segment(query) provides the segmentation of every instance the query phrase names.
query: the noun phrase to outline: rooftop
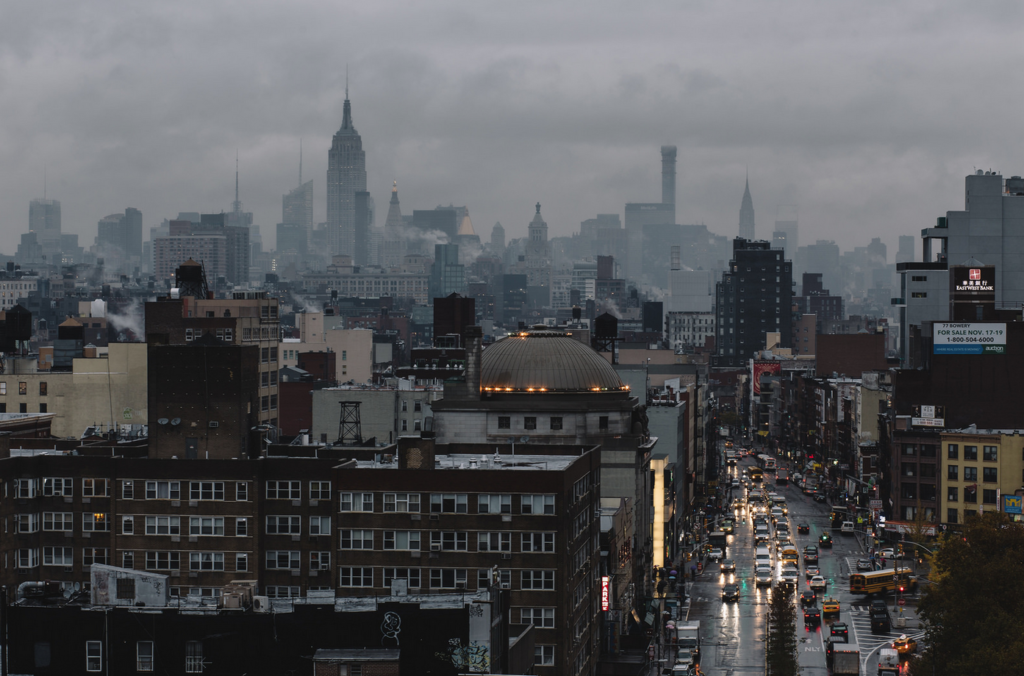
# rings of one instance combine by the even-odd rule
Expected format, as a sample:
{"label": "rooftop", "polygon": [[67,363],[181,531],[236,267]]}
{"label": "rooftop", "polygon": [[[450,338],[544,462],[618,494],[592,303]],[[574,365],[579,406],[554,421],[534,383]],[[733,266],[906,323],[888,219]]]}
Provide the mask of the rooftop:
{"label": "rooftop", "polygon": [[[503,454],[496,453],[492,455],[484,454],[452,454],[435,456],[435,470],[480,470],[563,471],[573,464],[580,456],[576,455],[551,455]],[[383,463],[372,460],[360,460],[356,463],[357,468],[398,468],[398,462]]]}
{"label": "rooftop", "polygon": [[546,329],[520,332],[496,342],[483,351],[481,367],[481,387],[484,391],[503,392],[541,392],[550,393],[573,392],[611,392],[628,391],[612,366],[594,350],[564,332]]}

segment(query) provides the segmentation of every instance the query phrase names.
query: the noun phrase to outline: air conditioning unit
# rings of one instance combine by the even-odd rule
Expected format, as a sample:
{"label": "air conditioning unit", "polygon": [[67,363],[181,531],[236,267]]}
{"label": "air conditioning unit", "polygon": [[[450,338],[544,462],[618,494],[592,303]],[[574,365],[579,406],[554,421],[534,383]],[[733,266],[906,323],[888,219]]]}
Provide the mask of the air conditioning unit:
{"label": "air conditioning unit", "polygon": [[437,514],[431,514],[430,516],[430,520],[439,520],[439,515]]}
{"label": "air conditioning unit", "polygon": [[430,550],[435,552],[441,550],[441,546],[436,544],[431,544],[430,546]]}
{"label": "air conditioning unit", "polygon": [[512,558],[510,553],[502,553],[500,557],[504,560],[509,560]]}
{"label": "air conditioning unit", "polygon": [[320,570],[327,571],[331,569],[331,567],[329,563],[321,563],[320,566]]}
{"label": "air conditioning unit", "polygon": [[503,582],[505,583],[500,583],[500,588],[503,589],[511,589],[511,584],[507,582]]}
{"label": "air conditioning unit", "polygon": [[266,613],[270,612],[271,608],[270,602],[268,596],[253,596],[253,611],[257,613]]}
{"label": "air conditioning unit", "polygon": [[455,585],[457,589],[465,589],[466,587],[466,583],[464,582],[456,582],[456,585]]}
{"label": "air conditioning unit", "polygon": [[210,429],[211,428],[218,428],[219,426],[219,422],[217,421],[209,421],[208,425]]}

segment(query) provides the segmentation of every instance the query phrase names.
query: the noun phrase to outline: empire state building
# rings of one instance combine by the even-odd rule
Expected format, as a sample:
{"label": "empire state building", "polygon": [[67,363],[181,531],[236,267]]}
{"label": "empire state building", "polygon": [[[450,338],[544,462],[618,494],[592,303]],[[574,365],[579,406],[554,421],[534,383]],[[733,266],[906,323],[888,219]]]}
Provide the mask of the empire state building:
{"label": "empire state building", "polygon": [[[327,237],[331,255],[356,256],[357,230],[366,227],[367,223],[358,224],[357,213],[357,193],[366,194],[367,178],[365,164],[365,154],[360,136],[353,125],[350,103],[346,86],[342,126],[334,136],[329,155],[327,178]],[[357,265],[363,261],[355,261]]]}

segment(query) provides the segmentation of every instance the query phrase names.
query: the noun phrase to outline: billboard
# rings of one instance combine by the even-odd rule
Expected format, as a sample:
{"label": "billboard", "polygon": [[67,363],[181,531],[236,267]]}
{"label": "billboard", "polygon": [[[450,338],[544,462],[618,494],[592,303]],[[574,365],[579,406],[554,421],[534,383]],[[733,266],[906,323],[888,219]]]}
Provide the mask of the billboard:
{"label": "billboard", "polygon": [[933,324],[933,353],[937,355],[944,354],[1005,354],[1006,342],[1006,323],[939,323]]}
{"label": "billboard", "polygon": [[1022,514],[1022,497],[1015,495],[1003,495],[1003,511],[1008,514]]}
{"label": "billboard", "polygon": [[995,302],[995,266],[951,266],[949,275],[951,296],[954,301],[964,299],[990,300]]}
{"label": "billboard", "polygon": [[760,379],[762,375],[777,375],[781,373],[781,362],[777,361],[754,361],[752,367],[752,391],[754,396],[759,395],[761,390],[760,383]]}

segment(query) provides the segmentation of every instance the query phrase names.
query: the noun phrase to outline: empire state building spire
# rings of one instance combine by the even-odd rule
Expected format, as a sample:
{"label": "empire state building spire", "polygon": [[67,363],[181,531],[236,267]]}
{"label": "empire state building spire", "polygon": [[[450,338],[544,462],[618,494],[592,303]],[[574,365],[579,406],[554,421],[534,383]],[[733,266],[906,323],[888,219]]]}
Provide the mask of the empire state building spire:
{"label": "empire state building spire", "polygon": [[[355,243],[368,241],[366,230],[369,221],[356,223],[356,204],[357,194],[365,193],[367,180],[366,173],[366,160],[361,138],[353,125],[351,107],[346,84],[342,126],[334,136],[329,152],[326,191],[327,195],[327,240],[331,255],[352,255],[356,264],[365,264]],[[363,194],[361,199],[369,197]]]}
{"label": "empire state building spire", "polygon": [[746,183],[740,211],[739,229],[738,236],[750,240],[755,239],[755,218],[753,205],[749,187],[749,178]]}

